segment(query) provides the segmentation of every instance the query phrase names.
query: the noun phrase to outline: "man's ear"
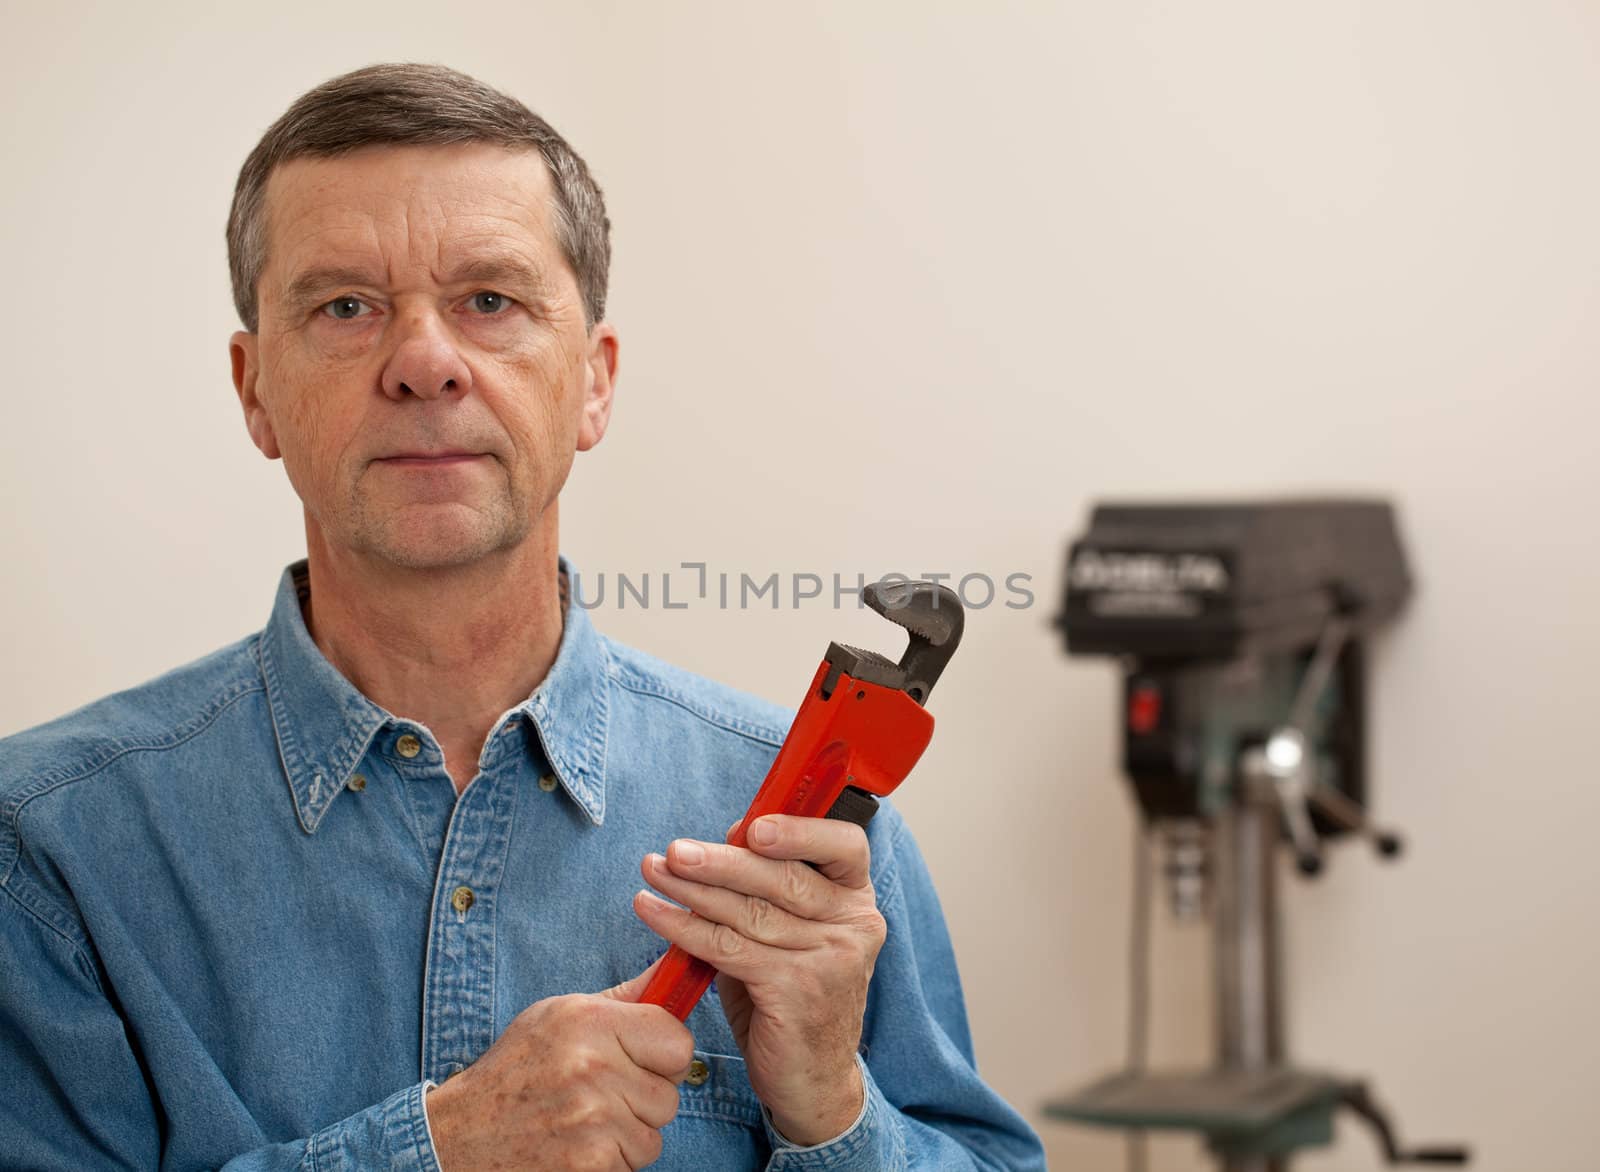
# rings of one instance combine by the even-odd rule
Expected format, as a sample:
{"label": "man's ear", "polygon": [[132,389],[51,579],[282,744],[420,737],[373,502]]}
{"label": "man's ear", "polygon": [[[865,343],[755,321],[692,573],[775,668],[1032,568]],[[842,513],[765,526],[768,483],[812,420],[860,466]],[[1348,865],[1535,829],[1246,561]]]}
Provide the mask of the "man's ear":
{"label": "man's ear", "polygon": [[252,440],[267,459],[280,459],[281,455],[269,417],[257,394],[257,381],[260,367],[257,335],[239,330],[230,338],[230,355],[233,380]]}
{"label": "man's ear", "polygon": [[615,328],[602,320],[589,331],[586,360],[585,391],[578,435],[577,451],[586,451],[598,444],[608,427],[617,375],[619,342]]}

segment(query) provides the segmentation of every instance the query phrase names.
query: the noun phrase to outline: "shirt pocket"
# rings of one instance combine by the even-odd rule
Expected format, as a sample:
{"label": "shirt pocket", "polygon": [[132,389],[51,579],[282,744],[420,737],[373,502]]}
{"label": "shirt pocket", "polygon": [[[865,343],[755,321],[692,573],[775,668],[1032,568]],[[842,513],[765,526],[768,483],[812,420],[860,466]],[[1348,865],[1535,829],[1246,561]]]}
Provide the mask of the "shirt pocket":
{"label": "shirt pocket", "polygon": [[738,1056],[696,1047],[689,1078],[679,1085],[679,1111],[664,1132],[662,1157],[650,1167],[653,1172],[701,1172],[763,1168],[770,1158],[770,1145],[765,1132],[760,1104],[750,1087],[744,1060]]}
{"label": "shirt pocket", "polygon": [[740,1056],[695,1049],[688,1079],[680,1084],[678,1117],[682,1119],[698,1119],[738,1125],[765,1134],[760,1102],[750,1086],[745,1061]]}

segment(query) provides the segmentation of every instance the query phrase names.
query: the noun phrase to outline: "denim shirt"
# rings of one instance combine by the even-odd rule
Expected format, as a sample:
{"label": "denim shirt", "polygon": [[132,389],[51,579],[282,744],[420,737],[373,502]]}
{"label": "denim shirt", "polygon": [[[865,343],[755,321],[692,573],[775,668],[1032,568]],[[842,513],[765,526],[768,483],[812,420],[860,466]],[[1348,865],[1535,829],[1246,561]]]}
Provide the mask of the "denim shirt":
{"label": "denim shirt", "polygon": [[[604,989],[640,973],[666,947],[630,910],[642,856],[680,835],[716,841],[743,811],[778,748],[792,714],[604,639],[581,607],[569,608],[555,665],[530,697],[499,717],[481,752],[478,774],[458,799],[431,731],[368,700],[322,656],[303,623],[304,561],[285,570],[268,626],[240,643],[0,743],[0,1166],[34,1168],[437,1169],[423,1094],[484,1052],[520,1010],[543,997]],[[871,824],[872,880],[889,931],[869,992],[859,1059],[868,1095],[856,1124],[828,1143],[798,1149],[770,1127],[713,988],[687,1020],[708,1078],[685,1084],[656,1169],[1031,1169],[1045,1166],[1037,1137],[977,1074],[953,952],[926,868],[900,815],[887,803]]]}

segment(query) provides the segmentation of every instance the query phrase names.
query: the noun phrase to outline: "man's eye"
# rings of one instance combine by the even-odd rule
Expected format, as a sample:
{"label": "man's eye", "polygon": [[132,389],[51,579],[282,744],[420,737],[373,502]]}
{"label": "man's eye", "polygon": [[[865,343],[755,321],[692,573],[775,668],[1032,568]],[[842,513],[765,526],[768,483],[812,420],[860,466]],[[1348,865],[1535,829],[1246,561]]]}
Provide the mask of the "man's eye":
{"label": "man's eye", "polygon": [[505,295],[490,291],[482,291],[472,295],[471,304],[481,313],[487,315],[498,315],[511,305],[511,300]]}
{"label": "man's eye", "polygon": [[371,307],[356,297],[350,296],[342,296],[327,303],[322,307],[322,311],[325,315],[338,319],[347,320],[362,316],[372,312]]}

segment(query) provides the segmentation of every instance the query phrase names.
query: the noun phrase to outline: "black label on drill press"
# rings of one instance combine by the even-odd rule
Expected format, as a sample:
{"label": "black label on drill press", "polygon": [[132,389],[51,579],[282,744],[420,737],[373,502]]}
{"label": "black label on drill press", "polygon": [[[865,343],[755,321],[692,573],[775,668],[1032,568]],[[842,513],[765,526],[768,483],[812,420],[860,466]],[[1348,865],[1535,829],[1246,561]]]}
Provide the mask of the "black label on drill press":
{"label": "black label on drill press", "polygon": [[1081,546],[1073,553],[1068,572],[1069,595],[1077,595],[1090,614],[1112,617],[1192,617],[1206,612],[1209,602],[1229,593],[1232,578],[1226,558],[1210,552],[1162,552],[1100,549]]}

